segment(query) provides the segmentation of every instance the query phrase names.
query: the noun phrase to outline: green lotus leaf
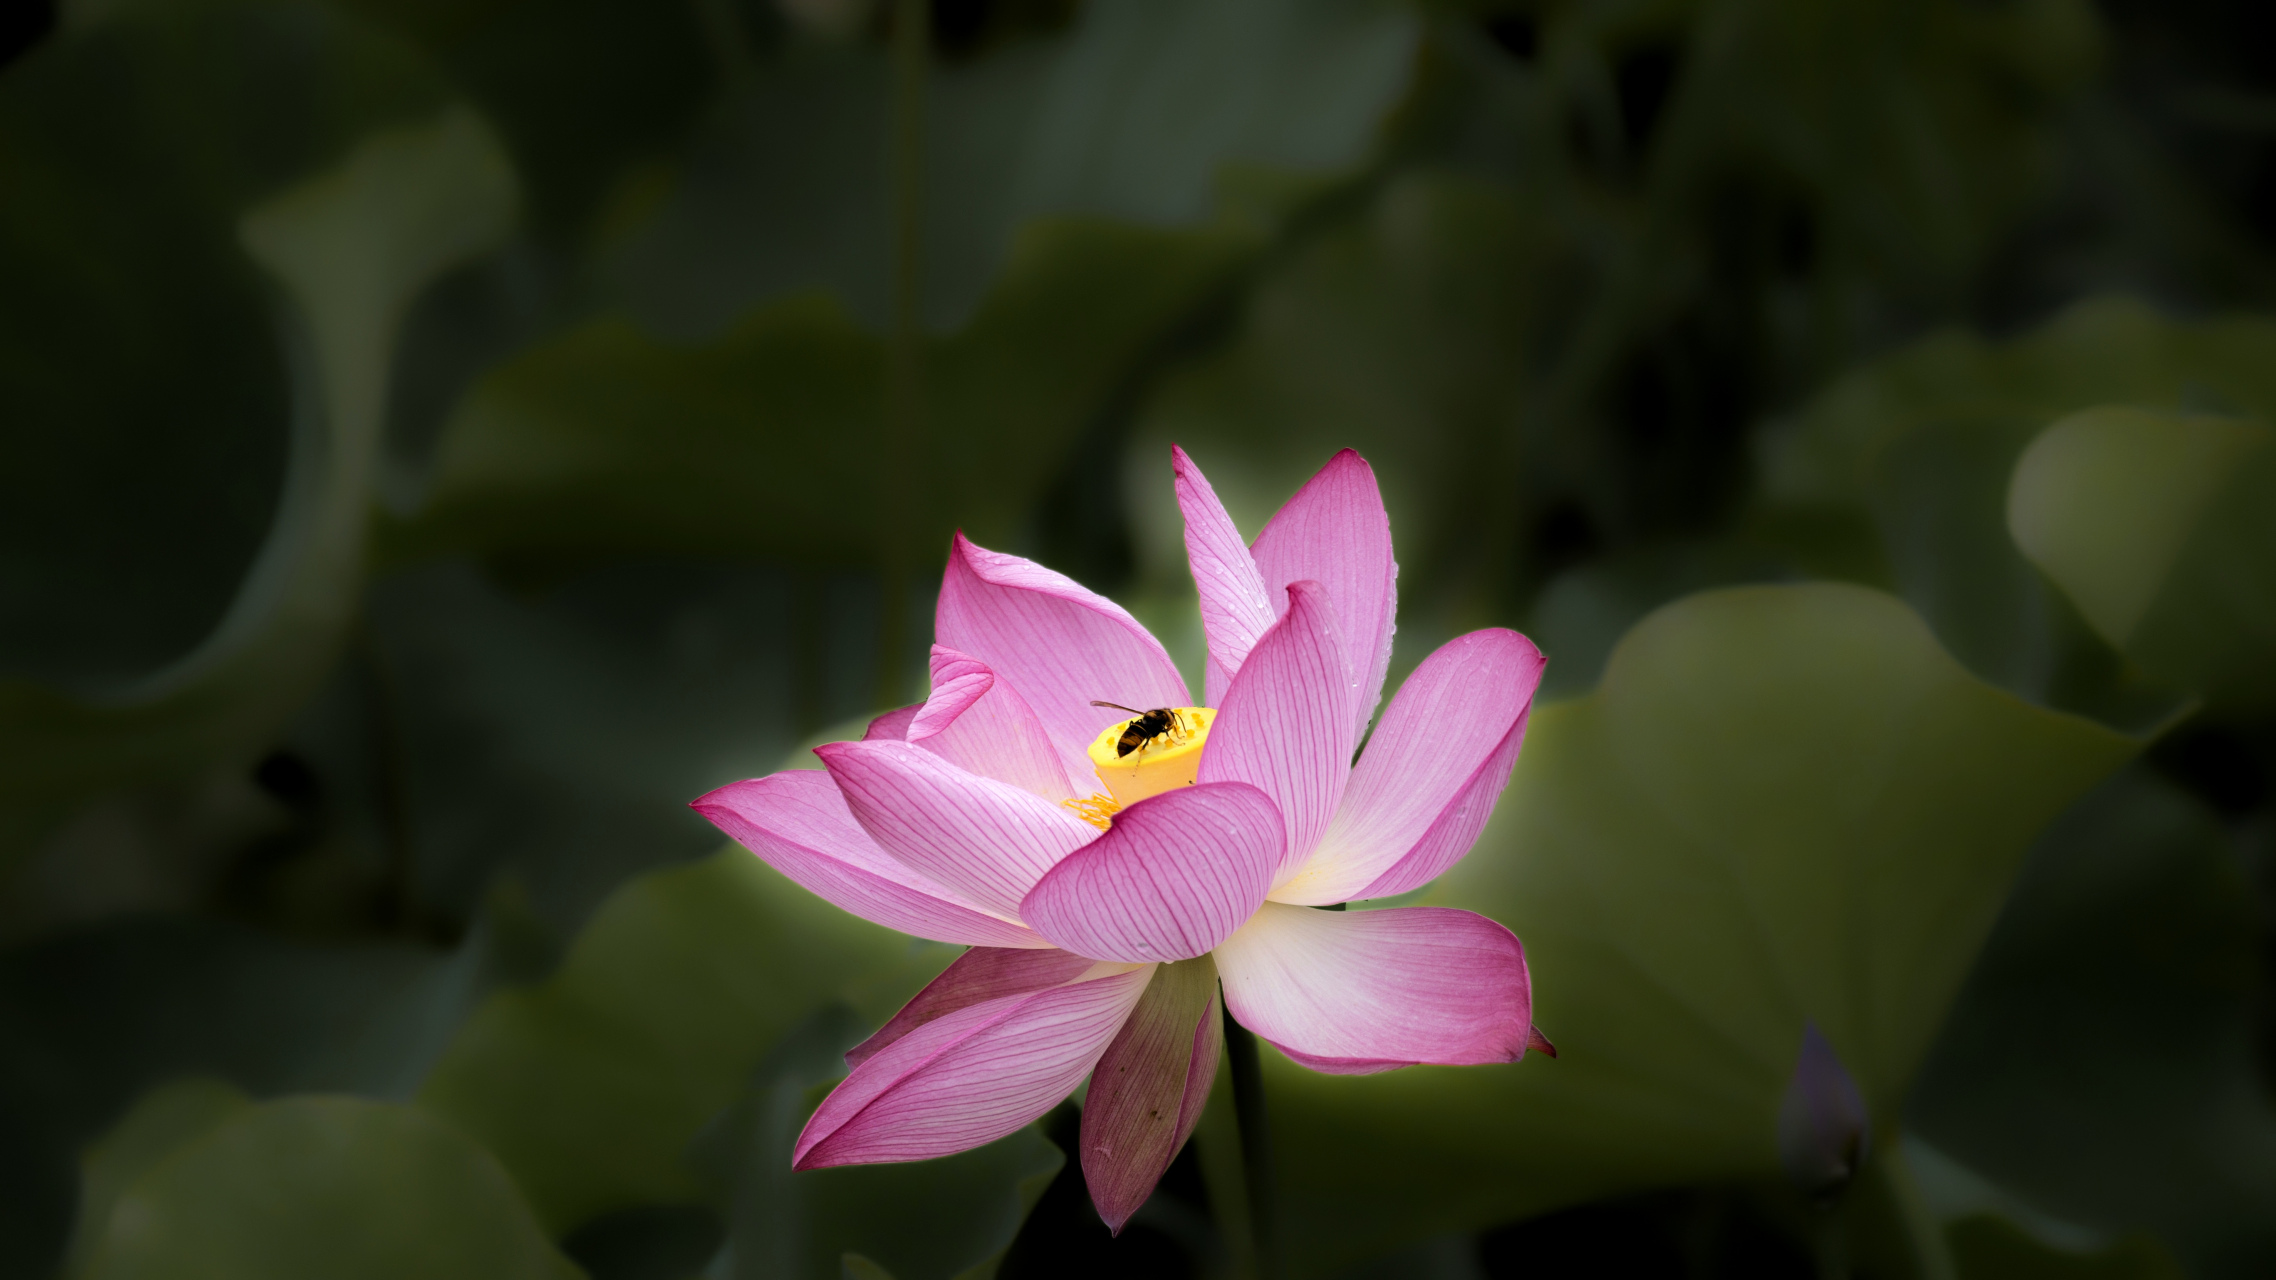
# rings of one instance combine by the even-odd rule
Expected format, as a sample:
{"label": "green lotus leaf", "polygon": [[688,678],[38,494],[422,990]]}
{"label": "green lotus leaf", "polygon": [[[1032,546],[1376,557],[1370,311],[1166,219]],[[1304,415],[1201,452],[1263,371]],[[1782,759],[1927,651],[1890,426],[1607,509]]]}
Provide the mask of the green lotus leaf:
{"label": "green lotus leaf", "polygon": [[[719,848],[718,830],[686,807],[689,800],[727,782],[772,772],[807,724],[868,710],[877,647],[875,590],[766,565],[636,559],[591,567],[537,591],[518,590],[461,561],[440,561],[386,576],[366,593],[370,656],[388,682],[389,708],[403,744],[401,829],[419,909],[444,920],[471,918],[506,877],[561,950],[612,891],[640,872],[701,859]],[[362,738],[351,732],[292,740],[321,776],[354,775]]]}
{"label": "green lotus leaf", "polygon": [[845,1074],[844,1053],[870,1029],[848,1006],[822,1008],[784,1038],[753,1073],[738,1101],[705,1131],[694,1156],[726,1190],[727,1244],[720,1263],[722,1280],[837,1280],[840,1274],[936,1280],[990,1276],[1036,1202],[1065,1162],[1061,1151],[1034,1126],[958,1155],[923,1161],[793,1172],[790,1159],[796,1137],[827,1087]]}
{"label": "green lotus leaf", "polygon": [[2066,417],[2040,433],[2016,463],[2007,504],[2008,524],[2021,550],[2064,590],[2104,639],[2146,668],[2218,702],[2262,708],[2276,698],[2276,524],[2276,431],[2261,422],[2103,407]]}
{"label": "green lotus leaf", "polygon": [[1510,925],[1527,944],[1539,1023],[1562,1053],[1503,1067],[1410,1069],[1361,1078],[1316,1075],[1276,1059],[1268,1080],[1286,1240],[1302,1274],[1323,1272],[1343,1254],[1648,1186],[1780,1177],[1776,1116],[1808,1023],[1818,1026],[1862,1091],[1884,1147],[1901,1101],[2035,834],[2078,795],[2136,751],[2134,740],[2079,718],[2033,707],[1968,675],[1898,600],[1858,587],[1827,585],[1737,588],[1689,597],[1646,618],[1616,649],[1594,694],[1536,710],[1514,778],[1481,842],[1423,901],[1481,911]]}
{"label": "green lotus leaf", "polygon": [[2050,828],[2038,844],[1907,1101],[1907,1122],[1936,1148],[2038,1212],[2112,1236],[2148,1229],[2202,1277],[2265,1275],[2276,1247],[2265,1225],[2276,1218],[2276,1112],[2263,1090],[2254,1043],[2260,933],[2248,863],[2220,820],[2201,803],[2137,765],[2099,787]]}
{"label": "green lotus leaf", "polygon": [[2147,1236],[2132,1236],[2092,1252],[2064,1251],[2039,1242],[2014,1225],[1992,1214],[1979,1214],[1952,1224],[1948,1229],[1958,1280],[2182,1280],[2186,1274],[2163,1248]]}
{"label": "green lotus leaf", "polygon": [[[942,60],[926,73],[924,166],[919,221],[923,321],[941,333],[962,328],[990,294],[1026,229],[1042,221],[1086,218],[1160,229],[1193,228],[1214,220],[1228,170],[1257,169],[1312,182],[1346,173],[1360,163],[1409,78],[1421,26],[1411,12],[1382,0],[1097,0],[1074,9],[1060,32],[1007,41],[973,58]],[[727,86],[718,107],[692,140],[655,212],[603,255],[617,297],[650,330],[684,341],[713,336],[752,309],[805,289],[828,292],[871,333],[891,327],[895,281],[889,133],[896,89],[888,51],[873,44],[817,42],[779,47]]]}
{"label": "green lotus leaf", "polygon": [[888,347],[827,297],[813,293],[776,302],[746,316],[719,338],[693,347],[661,343],[620,318],[600,318],[529,350],[491,373],[459,408],[441,444],[429,505],[387,537],[394,559],[453,553],[520,558],[639,551],[741,556],[859,566],[877,563],[885,530],[924,557],[938,556],[953,522],[984,542],[1004,542],[1065,464],[1082,429],[1169,323],[1195,304],[1254,243],[1239,230],[1153,231],[1081,221],[1033,226],[1022,236],[1004,276],[966,329],[927,342],[925,427],[911,467],[920,484],[894,508],[886,505]]}
{"label": "green lotus leaf", "polygon": [[81,1274],[107,1231],[113,1209],[135,1180],[159,1160],[253,1105],[243,1092],[226,1082],[204,1077],[191,1077],[151,1089],[81,1157],[81,1188],[77,1225],[66,1272]]}
{"label": "green lotus leaf", "polygon": [[1921,423],[1963,413],[1987,420],[2036,419],[2043,423],[2100,404],[2228,413],[2263,420],[2276,418],[2276,324],[2258,316],[2227,316],[2194,322],[2173,322],[2140,302],[2102,298],[2079,304],[2027,334],[1999,343],[1962,331],[1941,332],[1844,376],[1792,417],[1776,424],[1763,443],[1761,480],[1770,503],[1785,508],[1862,508],[1868,503],[1873,467],[1882,450]]}
{"label": "green lotus leaf", "polygon": [[1148,402],[1126,449],[1126,468],[1145,500],[1134,513],[1143,564],[1160,589],[1188,590],[1182,532],[1167,460],[1173,442],[1193,452],[1239,524],[1252,532],[1338,447],[1358,448],[1377,470],[1395,520],[1410,589],[1415,573],[1478,557],[1478,546],[1518,540],[1512,494],[1526,495],[1537,481],[1508,467],[1527,394],[1537,391],[1536,362],[1562,315],[1537,282],[1578,278],[1578,248],[1548,202],[1511,184],[1473,175],[1425,171],[1395,176],[1356,214],[1317,231],[1282,257],[1249,294],[1231,341],[1169,374]]}
{"label": "green lotus leaf", "polygon": [[562,1232],[600,1214],[641,1205],[706,1202],[713,1187],[687,1159],[691,1143],[732,1102],[779,1041],[819,1008],[845,1000],[876,1026],[957,952],[955,948],[917,941],[864,922],[806,893],[741,849],[730,848],[703,862],[651,873],[627,883],[601,907],[553,976],[536,986],[499,993],[471,1016],[421,1089],[418,1101],[494,1150],[550,1229]]}
{"label": "green lotus leaf", "polygon": [[513,175],[485,124],[461,108],[422,122],[372,133],[334,166],[244,210],[233,226],[243,253],[272,278],[290,304],[284,322],[298,399],[291,459],[271,531],[212,631],[196,648],[156,671],[92,695],[26,682],[0,683],[1,853],[21,849],[94,795],[127,784],[174,783],[205,769],[244,767],[311,695],[331,664],[360,594],[370,481],[381,431],[393,336],[404,309],[438,273],[498,242],[511,227],[516,199]]}
{"label": "green lotus leaf", "polygon": [[330,9],[215,13],[203,5],[142,17],[107,4],[91,30],[80,21],[11,64],[0,84],[0,164],[11,196],[0,211],[0,373],[12,424],[0,473],[0,544],[7,546],[7,589],[0,592],[0,668],[85,692],[141,677],[190,650],[218,624],[271,526],[293,426],[296,377],[281,342],[272,280],[244,250],[237,227],[246,210],[340,159],[372,128],[429,118],[450,102],[440,76],[411,50]]}
{"label": "green lotus leaf", "polygon": [[[1706,4],[1694,6],[1695,33],[1648,145],[1659,204],[1731,196],[1733,168],[1763,166],[1809,191],[1819,243],[1805,251],[1874,291],[1947,298],[2054,173],[2057,110],[2092,79],[2105,37],[2093,5],[2055,0],[1990,10],[1955,1],[1878,0],[1827,7],[1800,0]],[[1601,6],[1593,21],[1612,53],[1667,37],[1665,14]],[[1857,323],[1829,308],[1822,322],[1847,330]],[[1621,121],[1632,136],[1645,121]]]}
{"label": "green lotus leaf", "polygon": [[2245,316],[2178,324],[2132,302],[2106,300],[2080,304],[2034,332],[1999,344],[1958,332],[1937,335],[1847,375],[1768,433],[1763,443],[1753,529],[1816,573],[1893,588],[1924,615],[1944,644],[1974,672],[2036,702],[2090,714],[2135,731],[2167,723],[2191,687],[2141,662],[2121,662],[2077,594],[2053,589],[2010,532],[2008,492],[2019,458],[2050,422],[2097,405],[2131,406],[2157,413],[2216,411],[2267,419],[2276,409],[2276,324]]}
{"label": "green lotus leaf", "polygon": [[82,1156],[154,1080],[193,1075],[215,1091],[236,1087],[258,1096],[322,1090],[400,1099],[411,1094],[441,1052],[456,1024],[492,985],[505,957],[492,921],[477,922],[455,954],[399,939],[291,939],[220,921],[175,915],[145,915],[83,928],[0,952],[0,1025],[8,1026],[9,1053],[0,1056],[0,1133],[6,1133],[10,1194],[0,1201],[0,1274],[45,1275],[55,1267],[69,1226],[71,1185]]}
{"label": "green lotus leaf", "polygon": [[346,1098],[309,1096],[241,1107],[209,1120],[168,1153],[151,1160],[116,1196],[81,1274],[92,1280],[296,1280],[307,1276],[480,1278],[484,1280],[572,1280],[581,1273],[552,1248],[499,1162],[460,1133],[414,1107]]}
{"label": "green lotus leaf", "polygon": [[[1147,406],[1128,471],[1144,492],[1138,544],[1159,590],[1176,592],[1183,561],[1168,483],[1150,474],[1170,438],[1192,451],[1248,530],[1335,447],[1359,447],[1378,469],[1400,531],[1405,628],[1429,636],[1520,613],[1546,577],[1600,541],[1622,549],[1710,527],[1735,489],[1734,416],[1805,394],[1853,354],[1885,343],[1876,308],[1942,315],[1962,303],[1974,270],[2053,175],[2064,105],[2091,81],[2103,35],[2092,5],[2068,0],[1987,9],[1958,0],[1872,0],[1830,8],[1803,0],[1514,7],[1503,20],[1539,46],[1514,56],[1452,22],[1433,29],[1396,127],[1402,166],[1270,265],[1224,346],[1173,372]],[[1752,571],[1689,586],[1757,579]]]}
{"label": "green lotus leaf", "polygon": [[1665,603],[1700,590],[1792,578],[1791,570],[1778,558],[1734,540],[1698,540],[1654,545],[1604,556],[1552,578],[1539,595],[1523,631],[1551,657],[1540,696],[1551,700],[1583,694],[1595,686],[1612,651],[1633,625]]}
{"label": "green lotus leaf", "polygon": [[737,74],[746,52],[727,47],[746,34],[750,18],[640,0],[350,0],[349,8],[413,41],[447,72],[453,87],[495,124],[527,189],[527,228],[538,241],[566,256],[580,252],[607,224],[630,194],[653,182],[654,167],[680,145],[686,133],[716,101],[723,77]]}

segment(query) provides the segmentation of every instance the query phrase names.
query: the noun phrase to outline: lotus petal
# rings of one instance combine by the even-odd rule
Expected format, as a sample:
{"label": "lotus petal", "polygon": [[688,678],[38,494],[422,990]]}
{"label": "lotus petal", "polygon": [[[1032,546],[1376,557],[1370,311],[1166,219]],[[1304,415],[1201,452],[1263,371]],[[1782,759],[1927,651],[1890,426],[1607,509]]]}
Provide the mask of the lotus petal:
{"label": "lotus petal", "polygon": [[912,744],[882,741],[828,744],[817,749],[855,818],[886,852],[910,869],[946,887],[985,910],[1014,918],[1024,894],[1057,862],[1098,835],[1098,831],[1066,809],[1012,785],[970,773]]}
{"label": "lotus petal", "polygon": [[877,1033],[845,1054],[848,1067],[856,1067],[916,1028],[958,1010],[1001,997],[1028,993],[1071,982],[1093,968],[1094,961],[1057,949],[1013,949],[975,946],[955,961],[897,1012]]}
{"label": "lotus petal", "polygon": [[1303,1065],[1328,1073],[1358,1074],[1423,1063],[1462,1065],[1516,1061],[1526,1051],[1531,1027],[1530,983],[1521,943],[1505,926],[1470,912],[1439,907],[1336,912],[1269,902],[1214,953],[1229,1009],[1238,1020]]}
{"label": "lotus petal", "polygon": [[1242,783],[1195,784],[1146,799],[1115,815],[1110,830],[1047,872],[1021,904],[1021,918],[1056,945],[1093,959],[1135,962],[1182,960],[1205,954],[1249,919],[1263,900],[1280,861],[1284,838],[1280,814],[1261,791]]}
{"label": "lotus petal", "polygon": [[816,770],[795,770],[720,787],[690,805],[770,866],[819,897],[859,917],[905,933],[946,942],[1006,948],[1047,948],[1050,944],[1011,919],[991,913],[886,853],[856,821],[830,775]]}
{"label": "lotus petal", "polygon": [[973,773],[1017,786],[1054,803],[1077,794],[1064,773],[1058,753],[1034,712],[1009,683],[977,659],[936,644],[931,653],[931,694],[905,728],[905,739]]}
{"label": "lotus petal", "polygon": [[1427,883],[1469,851],[1507,780],[1522,742],[1523,724],[1546,662],[1537,648],[1517,632],[1490,628],[1461,636],[1438,649],[1407,678],[1369,741],[1318,848],[1299,873],[1275,893],[1276,900],[1316,905],[1397,894]]}
{"label": "lotus petal", "polygon": [[1093,1067],[1144,992],[1153,966],[1105,966],[1099,977],[984,1001],[924,1022],[862,1062],[818,1107],[794,1146],[793,1165],[800,1170],[850,1164],[917,1160],[952,1154],[991,1142],[1024,1126],[1064,1099]]}
{"label": "lotus petal", "polygon": [[1307,858],[1335,811],[1351,771],[1354,723],[1347,714],[1348,670],[1336,621],[1324,590],[1317,583],[1301,582],[1289,586],[1290,608],[1249,654],[1212,726],[1197,776],[1198,782],[1245,782],[1264,792],[1281,814],[1287,838],[1276,880],[1283,879]]}
{"label": "lotus petal", "polygon": [[1252,547],[1253,558],[1277,610],[1282,592],[1290,583],[1311,580],[1325,585],[1352,667],[1350,698],[1355,742],[1364,736],[1387,674],[1396,609],[1396,571],[1388,519],[1372,469],[1356,452],[1346,448],[1329,461],[1268,523]]}
{"label": "lotus petal", "polygon": [[1093,775],[1085,751],[1091,739],[1123,714],[1090,705],[1102,699],[1141,709],[1190,705],[1184,682],[1159,642],[1118,605],[1031,561],[982,549],[958,534],[954,541],[936,612],[936,642],[977,659],[1013,684],[1039,718],[1060,753],[1067,778],[1079,784]]}
{"label": "lotus petal", "polygon": [[1091,1073],[1081,1124],[1081,1163],[1094,1206],[1116,1236],[1147,1199],[1198,1123],[1215,1077],[1222,1048],[1222,1027],[1217,1004],[1217,970],[1204,958],[1157,966],[1143,996]]}
{"label": "lotus petal", "polygon": [[1275,621],[1275,608],[1253,557],[1205,476],[1181,448],[1172,446],[1176,494],[1185,524],[1185,540],[1191,573],[1196,586],[1208,649],[1205,701],[1211,707],[1220,705],[1232,678],[1254,646]]}

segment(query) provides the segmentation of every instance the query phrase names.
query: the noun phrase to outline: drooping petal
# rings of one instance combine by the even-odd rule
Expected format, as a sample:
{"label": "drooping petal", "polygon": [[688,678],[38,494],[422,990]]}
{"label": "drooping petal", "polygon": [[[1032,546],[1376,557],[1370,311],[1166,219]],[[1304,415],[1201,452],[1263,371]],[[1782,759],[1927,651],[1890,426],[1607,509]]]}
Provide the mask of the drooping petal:
{"label": "drooping petal", "polygon": [[1190,570],[1197,589],[1208,650],[1205,699],[1208,706],[1219,706],[1232,677],[1256,643],[1275,620],[1274,607],[1254,558],[1204,475],[1182,448],[1172,445],[1176,495],[1183,517]]}
{"label": "drooping petal", "polygon": [[984,909],[1015,919],[1020,900],[1042,875],[1069,853],[1097,837],[1097,830],[1064,808],[1017,787],[970,773],[906,742],[832,743],[816,749],[859,823],[891,857]]}
{"label": "drooping petal", "polygon": [[1030,993],[1004,996],[960,1009],[920,1025],[861,1063],[818,1107],[794,1146],[794,1167],[800,1170],[850,1164],[919,1160],[956,1153],[1001,1138],[1035,1119],[1068,1095],[1095,1064],[1145,990],[1153,966],[1140,966]]}
{"label": "drooping petal", "polygon": [[868,741],[882,739],[899,741],[906,739],[908,727],[922,707],[921,703],[893,709],[880,715],[871,721],[861,740]]}
{"label": "drooping petal", "polygon": [[1357,1074],[1422,1063],[1461,1065],[1516,1061],[1527,1047],[1531,1025],[1530,983],[1521,944],[1505,926],[1470,912],[1439,907],[1336,912],[1269,902],[1214,953],[1229,1009],[1239,1021],[1307,1067],[1330,1073]]}
{"label": "drooping petal", "polygon": [[1309,862],[1274,894],[1282,902],[1321,904],[1396,894],[1426,883],[1457,861],[1474,842],[1508,778],[1522,740],[1523,724],[1545,663],[1537,647],[1517,632],[1490,628],[1458,637],[1431,654],[1402,685],[1354,770],[1339,807]]}
{"label": "drooping petal", "polygon": [[1205,954],[1242,925],[1262,903],[1280,859],[1284,839],[1280,814],[1263,792],[1242,782],[1192,785],[1145,799],[1118,813],[1106,833],[1062,861],[1038,882],[1020,905],[1020,918],[1056,945],[1093,959],[1132,962],[1183,960]]}
{"label": "drooping petal", "polygon": [[1056,948],[1039,950],[975,947],[968,950],[906,1004],[877,1033],[845,1054],[848,1067],[856,1067],[916,1028],[958,1010],[1003,997],[1031,993],[1073,981],[1093,968],[1094,961]]}
{"label": "drooping petal", "polygon": [[1014,785],[1055,803],[1075,795],[1049,738],[1033,711],[1010,684],[977,659],[936,644],[931,653],[931,694],[905,729],[905,739],[975,774]]}
{"label": "drooping petal", "polygon": [[981,549],[958,534],[954,541],[936,612],[936,642],[978,659],[1010,683],[1035,712],[1060,754],[1067,777],[1080,787],[1092,774],[1084,749],[1100,731],[1127,716],[1089,704],[1098,699],[1141,709],[1190,705],[1182,678],[1158,641],[1120,607],[1059,574],[1024,559]]}
{"label": "drooping petal", "polygon": [[991,914],[887,854],[854,819],[841,792],[826,772],[796,770],[727,785],[700,798],[690,805],[772,867],[816,895],[864,919],[915,936],[947,942],[1003,948],[1049,948],[1049,943],[1012,920]]}
{"label": "drooping petal", "polygon": [[1197,1124],[1216,1073],[1222,1047],[1222,1027],[1217,1006],[1217,973],[1207,956],[1157,967],[1141,999],[1092,1072],[1081,1121],[1081,1163],[1094,1206],[1115,1235],[1144,1203]]}
{"label": "drooping petal", "polygon": [[1280,813],[1287,836],[1276,881],[1294,871],[1310,853],[1334,813],[1350,773],[1354,723],[1346,712],[1347,668],[1337,622],[1325,592],[1317,583],[1301,582],[1289,586],[1290,608],[1250,653],[1233,681],[1211,730],[1197,776],[1198,782],[1246,782],[1264,792]]}
{"label": "drooping petal", "polygon": [[1356,452],[1346,448],[1329,461],[1268,523],[1252,547],[1253,557],[1277,610],[1281,591],[1290,583],[1308,580],[1323,583],[1335,610],[1354,674],[1350,698],[1355,742],[1363,737],[1380,695],[1388,667],[1396,609],[1396,572],[1388,519],[1372,469]]}

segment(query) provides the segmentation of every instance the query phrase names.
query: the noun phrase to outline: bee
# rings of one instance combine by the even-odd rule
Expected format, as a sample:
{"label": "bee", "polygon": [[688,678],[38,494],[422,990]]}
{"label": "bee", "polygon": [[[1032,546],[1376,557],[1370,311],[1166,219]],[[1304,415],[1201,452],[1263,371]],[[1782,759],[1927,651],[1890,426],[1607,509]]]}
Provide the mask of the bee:
{"label": "bee", "polygon": [[1168,738],[1168,745],[1177,745],[1192,731],[1179,711],[1167,707],[1143,711],[1110,702],[1093,701],[1092,706],[1125,711],[1136,717],[1125,728],[1117,744],[1118,759],[1155,744],[1157,739]]}

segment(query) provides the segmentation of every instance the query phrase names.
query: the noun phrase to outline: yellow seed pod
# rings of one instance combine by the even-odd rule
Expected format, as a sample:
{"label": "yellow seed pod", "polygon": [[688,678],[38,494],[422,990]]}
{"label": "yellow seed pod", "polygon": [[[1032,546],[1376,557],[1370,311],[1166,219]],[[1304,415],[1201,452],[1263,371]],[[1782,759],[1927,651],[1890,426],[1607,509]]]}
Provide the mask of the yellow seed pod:
{"label": "yellow seed pod", "polygon": [[1126,736],[1150,726],[1144,716],[1121,722],[1106,729],[1089,745],[1087,753],[1097,774],[1119,808],[1149,797],[1194,783],[1208,732],[1216,712],[1209,708],[1183,707],[1168,709],[1168,726],[1153,736],[1140,740],[1126,755],[1121,751]]}

